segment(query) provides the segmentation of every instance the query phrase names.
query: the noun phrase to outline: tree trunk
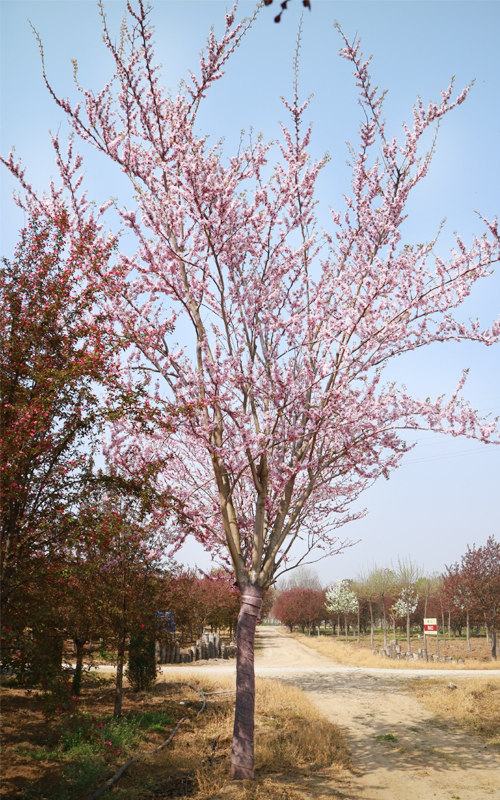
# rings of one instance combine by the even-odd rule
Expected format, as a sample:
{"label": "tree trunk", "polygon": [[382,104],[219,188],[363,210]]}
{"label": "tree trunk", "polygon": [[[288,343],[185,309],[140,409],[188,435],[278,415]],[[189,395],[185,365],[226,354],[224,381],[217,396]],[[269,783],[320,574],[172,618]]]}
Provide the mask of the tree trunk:
{"label": "tree trunk", "polygon": [[123,609],[122,626],[119,637],[118,644],[118,654],[116,678],[115,691],[114,717],[120,717],[122,708],[123,680],[123,673],[126,638],[126,626],[125,622],[126,600],[124,596],[123,601]]}
{"label": "tree trunk", "polygon": [[471,651],[470,634],[469,615],[468,611],[466,616],[467,636],[467,648],[469,652]]}
{"label": "tree trunk", "polygon": [[251,584],[246,584],[241,589],[241,606],[238,618],[237,633],[236,692],[235,717],[231,755],[231,779],[244,780],[253,778],[254,764],[254,724],[255,690],[254,654],[255,630],[262,603],[263,590],[258,586]]}
{"label": "tree trunk", "polygon": [[497,659],[497,631],[494,629],[492,629],[491,634],[491,651],[492,659],[496,661]]}
{"label": "tree trunk", "polygon": [[407,610],[407,639],[408,653],[411,653],[411,644],[410,625],[410,613],[408,608]]}
{"label": "tree trunk", "polygon": [[84,639],[75,639],[76,649],[76,665],[71,687],[72,695],[78,696],[80,692],[83,664],[84,647],[85,641]]}
{"label": "tree trunk", "polygon": [[443,640],[444,648],[446,648],[446,638],[445,619],[444,612],[442,612],[442,620],[443,636]]}
{"label": "tree trunk", "polygon": [[371,649],[373,649],[374,645],[374,629],[373,610],[372,603],[370,600],[369,604],[370,608],[370,614],[371,634]]}
{"label": "tree trunk", "polygon": [[357,640],[358,645],[360,642],[360,612],[359,603],[358,605],[358,623]]}

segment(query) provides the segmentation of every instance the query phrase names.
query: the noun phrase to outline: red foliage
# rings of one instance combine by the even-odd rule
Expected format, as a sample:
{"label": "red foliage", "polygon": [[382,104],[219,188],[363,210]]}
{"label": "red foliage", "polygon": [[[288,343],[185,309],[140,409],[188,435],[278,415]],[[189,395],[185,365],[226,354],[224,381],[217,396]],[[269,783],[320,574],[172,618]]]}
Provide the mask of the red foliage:
{"label": "red foliage", "polygon": [[283,592],[279,595],[274,605],[274,615],[292,630],[294,625],[298,625],[303,628],[307,627],[308,632],[313,625],[318,624],[324,619],[328,617],[328,613],[325,608],[325,592],[308,589],[295,588]]}
{"label": "red foliage", "polygon": [[116,355],[114,344],[98,323],[94,308],[100,299],[100,290],[83,276],[91,270],[102,268],[113,248],[113,244],[95,249],[96,226],[90,223],[68,236],[68,216],[62,211],[51,221],[41,221],[34,217],[23,231],[12,262],[3,259],[0,274],[0,329],[2,341],[0,360],[0,384],[2,400],[1,462],[2,544],[2,602],[4,611],[17,591],[22,590],[35,569],[60,548],[73,524],[73,507],[88,473],[88,457],[82,448],[97,433],[99,416],[102,412],[95,385],[105,383],[110,373],[109,363]]}
{"label": "red foliage", "polygon": [[492,656],[496,659],[496,639],[500,624],[500,543],[491,535],[487,540],[486,545],[479,547],[468,547],[467,553],[462,556],[460,568],[456,565],[448,570],[448,585],[455,588],[455,597],[458,594],[466,608],[476,615],[477,620],[485,621],[492,635]]}

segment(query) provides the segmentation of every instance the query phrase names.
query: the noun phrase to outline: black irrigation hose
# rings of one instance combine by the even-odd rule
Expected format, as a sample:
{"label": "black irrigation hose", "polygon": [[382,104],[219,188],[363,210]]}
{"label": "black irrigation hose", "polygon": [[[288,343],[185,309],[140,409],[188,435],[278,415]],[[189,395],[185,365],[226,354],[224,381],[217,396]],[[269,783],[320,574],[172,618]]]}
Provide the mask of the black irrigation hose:
{"label": "black irrigation hose", "polygon": [[185,793],[186,799],[188,796],[188,783],[190,779],[193,774],[194,770],[191,770],[187,776],[186,778],[185,785]]}
{"label": "black irrigation hose", "polygon": [[[190,717],[186,715],[179,721],[166,741],[151,751],[135,757],[127,762],[107,781],[90,797],[90,800],[96,800],[115,783],[116,783],[129,767],[134,763],[156,753],[164,748],[171,742],[182,723]],[[197,692],[203,699],[202,708],[197,712],[196,717],[204,712],[206,707],[206,699],[205,694],[190,684],[176,681],[174,685],[185,685]],[[186,797],[187,795],[187,779],[186,781]]]}

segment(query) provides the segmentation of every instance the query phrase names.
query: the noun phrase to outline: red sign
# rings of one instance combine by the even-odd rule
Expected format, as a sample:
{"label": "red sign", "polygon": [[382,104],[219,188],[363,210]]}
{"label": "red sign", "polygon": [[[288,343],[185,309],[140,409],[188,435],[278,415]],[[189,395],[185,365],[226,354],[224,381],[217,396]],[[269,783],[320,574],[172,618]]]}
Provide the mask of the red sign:
{"label": "red sign", "polygon": [[424,620],[424,634],[433,634],[437,635],[438,630],[437,623],[437,618],[429,618]]}

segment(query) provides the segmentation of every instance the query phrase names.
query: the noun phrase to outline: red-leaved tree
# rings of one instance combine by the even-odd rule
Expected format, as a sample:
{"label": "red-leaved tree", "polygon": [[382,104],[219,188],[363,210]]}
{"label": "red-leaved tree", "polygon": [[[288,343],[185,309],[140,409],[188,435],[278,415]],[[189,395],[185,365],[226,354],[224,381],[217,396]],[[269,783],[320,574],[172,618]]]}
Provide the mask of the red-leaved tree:
{"label": "red-leaved tree", "polygon": [[303,629],[306,628],[309,634],[312,626],[317,625],[329,615],[325,608],[325,592],[302,588],[292,588],[281,593],[275,602],[273,611],[275,616],[292,630],[294,625],[300,625]]}
{"label": "red-leaved tree", "polygon": [[[372,86],[358,45],[344,40],[343,55],[353,67],[364,115],[358,145],[352,155],[353,183],[343,211],[332,211],[330,230],[319,232],[315,217],[315,182],[328,160],[314,161],[307,152],[312,130],[301,131],[306,103],[300,104],[296,88],[290,104],[291,128],[283,127],[278,158],[259,138],[225,159],[221,145],[211,146],[200,130],[199,110],[251,23],[236,23],[234,10],[227,14],[225,32],[219,42],[212,31],[196,77],[193,73],[183,95],[172,97],[161,88],[146,7],[141,0],[129,9],[117,44],[104,23],[104,40],[116,66],[114,78],[97,94],[81,88],[81,102],[74,106],[46,84],[78,136],[95,147],[132,181],[139,212],[121,208],[121,218],[139,243],[135,257],[121,254],[118,267],[108,278],[110,315],[132,349],[128,367],[131,380],[143,368],[158,379],[148,398],[162,424],[145,436],[124,418],[115,424],[109,451],[121,472],[136,476],[154,464],[159,492],[175,497],[183,516],[170,527],[175,547],[191,532],[212,552],[223,553],[233,569],[242,596],[237,635],[237,689],[231,773],[234,778],[251,778],[254,764],[254,635],[264,591],[301,545],[301,560],[318,547],[322,556],[342,549],[337,529],[362,514],[349,510],[362,491],[398,466],[408,448],[398,430],[423,428],[492,442],[496,427],[460,401],[465,373],[449,399],[423,400],[411,397],[406,389],[381,383],[381,369],[390,358],[438,342],[465,339],[491,344],[499,340],[500,324],[487,330],[457,320],[453,313],[498,257],[498,223],[484,220],[486,232],[467,245],[461,237],[448,261],[434,255],[436,236],[419,245],[403,244],[401,231],[408,196],[430,170],[432,153],[418,154],[422,137],[468,95],[468,87],[452,100],[453,84],[443,91],[439,103],[414,104],[412,125],[404,126],[400,141],[386,135],[382,114],[382,98]],[[63,184],[68,191],[75,222],[90,213],[75,184],[79,176],[71,155],[64,159],[54,138]],[[55,189],[46,200],[36,196],[12,154],[4,162],[25,188],[24,206],[50,215],[61,201]],[[182,344],[171,332],[182,319]]]}
{"label": "red-leaved tree", "polygon": [[497,659],[497,637],[500,624],[500,543],[491,535],[487,540],[486,544],[480,547],[473,546],[467,548],[467,553],[462,556],[460,568],[456,565],[448,569],[448,584],[452,575],[456,583],[455,602],[458,597],[469,616],[470,611],[475,614],[478,622],[486,622],[491,635],[491,652],[493,661]]}
{"label": "red-leaved tree", "polygon": [[88,282],[89,266],[100,267],[109,259],[114,245],[112,240],[95,247],[98,230],[92,221],[70,228],[69,217],[63,206],[48,219],[32,216],[22,232],[13,260],[2,259],[0,270],[0,379],[1,413],[0,449],[1,461],[1,593],[4,622],[15,598],[25,592],[39,569],[43,570],[51,553],[58,553],[70,534],[74,507],[86,485],[91,481],[88,451],[94,443],[104,417],[97,386],[110,382],[112,362],[117,353],[117,343],[98,322],[99,288],[94,281]]}

